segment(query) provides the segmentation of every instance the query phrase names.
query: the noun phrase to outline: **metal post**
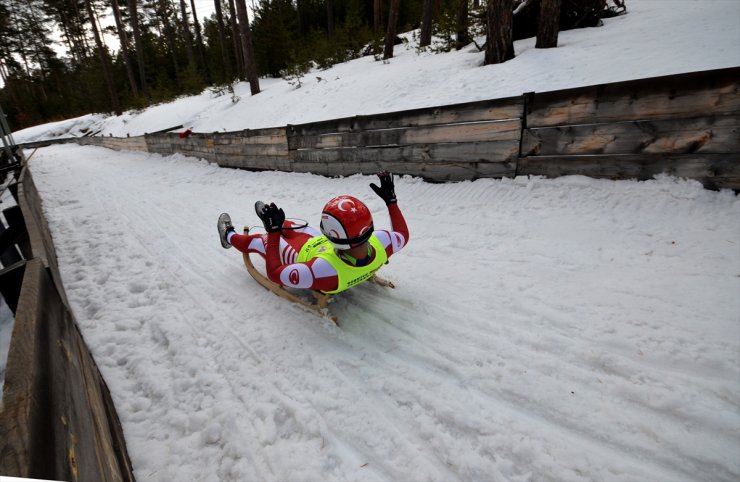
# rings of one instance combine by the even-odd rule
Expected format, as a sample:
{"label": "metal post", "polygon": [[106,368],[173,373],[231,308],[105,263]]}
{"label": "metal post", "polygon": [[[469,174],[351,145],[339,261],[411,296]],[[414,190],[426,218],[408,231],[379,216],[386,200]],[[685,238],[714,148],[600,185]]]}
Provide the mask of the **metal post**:
{"label": "metal post", "polygon": [[[0,136],[2,139],[3,148],[0,152],[0,179],[4,182],[7,176],[5,172],[13,171],[20,168],[23,157],[23,153],[13,138],[11,129],[7,121],[7,117],[0,105]],[[4,184],[0,192],[4,191]]]}
{"label": "metal post", "polygon": [[0,104],[0,137],[2,137],[3,148],[8,162],[12,162],[15,160],[14,151],[18,149],[13,139],[11,130],[7,122],[7,118]]}

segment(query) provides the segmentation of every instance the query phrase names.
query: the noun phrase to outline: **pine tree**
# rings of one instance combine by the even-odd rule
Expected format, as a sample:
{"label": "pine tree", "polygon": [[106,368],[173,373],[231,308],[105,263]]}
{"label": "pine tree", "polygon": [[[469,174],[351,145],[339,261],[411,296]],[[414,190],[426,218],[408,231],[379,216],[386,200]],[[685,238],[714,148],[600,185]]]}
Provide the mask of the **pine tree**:
{"label": "pine tree", "polygon": [[241,44],[245,70],[247,80],[250,85],[250,90],[252,95],[257,95],[260,91],[259,82],[250,29],[245,0],[236,0],[236,5],[239,23],[239,28],[241,40]]}
{"label": "pine tree", "polygon": [[458,50],[470,43],[471,39],[468,31],[469,25],[469,7],[468,0],[459,0],[457,20],[456,49]]}
{"label": "pine tree", "polygon": [[121,15],[117,0],[112,0],[112,10],[114,15],[114,19],[121,47],[121,54],[125,64],[130,87],[134,96],[138,97],[139,93],[135,78],[133,67],[130,59],[128,45],[128,37],[127,35],[121,19]]}
{"label": "pine tree", "polygon": [[91,0],[85,0],[85,4],[90,22],[90,27],[94,36],[97,48],[98,56],[100,61],[110,98],[110,109],[117,115],[121,115],[122,111],[118,93],[113,78],[111,61],[107,49],[103,44],[101,36],[97,27],[97,19],[91,4]]}
{"label": "pine tree", "polygon": [[501,63],[514,58],[513,35],[513,0],[488,0],[486,20],[487,30],[487,38],[484,63],[485,65]]}
{"label": "pine tree", "polygon": [[226,41],[225,27],[222,9],[220,0],[214,0],[215,13],[218,32],[218,42],[222,65],[221,76],[221,81],[225,81],[227,79],[231,79],[233,72],[231,68]]}
{"label": "pine tree", "polygon": [[[139,20],[139,15],[137,3],[137,0],[128,0],[127,5],[129,16],[129,20],[134,37],[134,42],[137,58],[140,85],[142,94],[146,96],[147,92],[144,55],[144,49],[142,43]],[[111,0],[115,2],[117,0]]]}
{"label": "pine tree", "polygon": [[423,0],[423,4],[419,45],[421,47],[426,47],[431,44],[432,30],[432,24],[434,1],[432,0]]}
{"label": "pine tree", "polygon": [[550,48],[557,47],[559,27],[561,0],[540,0],[540,13],[538,21],[538,28],[537,33],[536,48]]}
{"label": "pine tree", "polygon": [[194,25],[196,36],[196,42],[199,54],[200,63],[206,80],[206,85],[212,85],[212,83],[209,65],[206,58],[205,52],[205,48],[202,37],[201,30],[196,11],[194,0],[190,0]]}
{"label": "pine tree", "polygon": [[396,31],[398,20],[400,0],[391,0],[391,4],[386,35],[383,59],[386,60],[393,57],[393,53],[396,35]]}

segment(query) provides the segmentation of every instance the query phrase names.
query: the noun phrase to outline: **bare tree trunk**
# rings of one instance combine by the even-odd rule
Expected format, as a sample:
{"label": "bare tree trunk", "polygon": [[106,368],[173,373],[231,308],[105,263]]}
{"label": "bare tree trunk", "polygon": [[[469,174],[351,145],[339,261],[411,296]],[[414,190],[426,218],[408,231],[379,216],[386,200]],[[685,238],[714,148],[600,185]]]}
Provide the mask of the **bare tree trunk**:
{"label": "bare tree trunk", "polygon": [[487,9],[487,38],[484,65],[501,63],[514,58],[513,37],[513,0],[488,0]]}
{"label": "bare tree trunk", "polygon": [[179,90],[180,84],[179,74],[180,70],[179,63],[177,59],[177,55],[175,43],[175,37],[172,26],[169,20],[169,14],[167,0],[159,0],[159,6],[157,13],[163,24],[163,28],[166,40],[172,59],[175,74]]}
{"label": "bare tree trunk", "polygon": [[388,26],[385,41],[384,56],[384,60],[386,60],[393,57],[393,53],[396,34],[396,26],[398,18],[400,0],[391,0],[391,4],[388,22]]}
{"label": "bare tree trunk", "polygon": [[235,7],[234,0],[229,0],[230,17],[230,21],[232,32],[232,36],[234,55],[236,62],[236,71],[239,77],[241,78],[244,71],[243,56],[241,49],[240,32],[237,22],[237,11]]}
{"label": "bare tree trunk", "polygon": [[373,25],[374,31],[377,35],[380,32],[382,24],[381,12],[382,12],[382,0],[373,0],[373,17],[374,23]]}
{"label": "bare tree trunk", "polygon": [[296,11],[297,15],[298,27],[298,33],[301,39],[303,37],[305,32],[304,23],[304,0],[295,0]]}
{"label": "bare tree trunk", "polygon": [[[18,99],[15,93],[15,89],[11,82],[9,85],[8,81],[9,75],[6,67],[0,59],[0,78],[4,86],[2,90],[8,94],[13,104],[18,105]],[[11,55],[9,52],[7,55]]]}
{"label": "bare tree trunk", "polygon": [[433,0],[424,0],[422,10],[422,20],[421,25],[419,47],[425,47],[431,45],[432,28],[433,8],[434,4]]}
{"label": "bare tree trunk", "polygon": [[78,2],[73,2],[74,9],[77,22],[78,32],[77,31],[78,40],[83,48],[83,55],[86,60],[90,55],[91,49],[84,31],[84,21],[78,7]]}
{"label": "bare tree trunk", "polygon": [[97,47],[98,53],[102,66],[104,77],[107,85],[111,103],[111,107],[116,115],[121,115],[122,111],[120,103],[114,83],[111,63],[107,51],[104,47],[103,43],[96,24],[96,18],[91,5],[90,0],[85,0],[85,4]]}
{"label": "bare tree trunk", "polygon": [[460,6],[458,12],[457,19],[456,48],[458,50],[471,42],[468,30],[469,24],[469,9],[468,0],[460,0]]}
{"label": "bare tree trunk", "polygon": [[236,4],[239,20],[239,24],[243,57],[246,76],[250,86],[251,95],[259,94],[260,90],[252,41],[245,0],[236,0]]}
{"label": "bare tree trunk", "polygon": [[327,26],[328,38],[331,39],[334,37],[334,11],[333,0],[326,0],[327,14]]}
{"label": "bare tree trunk", "polygon": [[184,36],[185,40],[186,52],[188,60],[189,65],[194,66],[196,65],[193,49],[193,41],[189,23],[185,0],[180,0],[181,14],[181,22]]}
{"label": "bare tree trunk", "polygon": [[201,63],[205,76],[207,85],[212,85],[212,83],[209,65],[208,65],[205,53],[205,49],[202,38],[200,25],[197,16],[195,6],[195,0],[190,0],[196,35],[196,41],[199,53]]}
{"label": "bare tree trunk", "polygon": [[115,22],[121,46],[121,53],[126,67],[128,78],[132,93],[135,97],[139,97],[138,88],[136,82],[134,71],[129,55],[128,44],[128,40],[125,29],[122,24],[118,2],[117,0],[112,0],[112,8]]}
{"label": "bare tree trunk", "polygon": [[535,48],[552,48],[557,47],[557,43],[559,31],[559,27],[561,0],[540,0],[540,13],[538,22],[537,39]]}
{"label": "bare tree trunk", "polygon": [[137,0],[127,0],[127,6],[129,13],[129,20],[132,30],[134,38],[134,46],[136,50],[140,85],[142,94],[146,96],[147,92],[144,55],[144,51],[141,39],[140,26],[139,28],[138,13]]}
{"label": "bare tree trunk", "polygon": [[63,34],[68,49],[72,57],[77,64],[82,64],[84,56],[81,48],[78,44],[78,39],[73,32],[74,31],[73,22],[68,16],[65,11],[61,10],[59,12]]}
{"label": "bare tree trunk", "polygon": [[225,28],[221,4],[221,0],[214,0],[214,4],[218,29],[219,39],[219,45],[221,53],[222,63],[222,78],[231,81],[232,71],[226,47]]}

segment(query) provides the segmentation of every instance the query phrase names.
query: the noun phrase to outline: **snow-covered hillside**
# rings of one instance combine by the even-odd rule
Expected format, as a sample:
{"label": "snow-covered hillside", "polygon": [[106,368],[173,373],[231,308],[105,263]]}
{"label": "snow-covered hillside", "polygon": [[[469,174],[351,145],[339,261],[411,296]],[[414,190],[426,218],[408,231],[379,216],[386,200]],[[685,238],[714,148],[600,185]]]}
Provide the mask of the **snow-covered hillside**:
{"label": "snow-covered hillside", "polygon": [[[221,249],[214,226],[219,213],[229,211],[237,225],[259,223],[251,207],[255,200],[276,201],[289,215],[316,224],[323,203],[336,194],[352,194],[368,202],[378,227],[389,225],[384,205],[369,189],[370,176],[329,179],[313,175],[221,169],[202,160],[63,145],[36,150],[30,162],[57,249],[65,289],[84,336],[110,388],[121,420],[138,481],[199,480],[353,480],[422,481],[480,480],[737,481],[740,474],[740,198],[732,193],[706,191],[696,182],[663,177],[647,182],[616,182],[570,177],[552,180],[521,178],[432,185],[410,176],[397,179],[397,194],[411,231],[410,244],[381,271],[398,286],[393,290],[366,283],[336,297],[332,306],[341,327],[271,295],[247,275],[238,251]],[[500,66],[480,67],[482,54],[470,50],[435,56],[401,49],[388,65],[363,59],[310,75],[300,90],[280,80],[263,81],[263,93],[251,98],[242,84],[238,103],[208,93],[117,118],[94,115],[17,132],[18,142],[102,129],[104,134],[133,135],[181,123],[198,131],[233,130],[443,104],[651,76],[740,65],[740,4],[736,1],[628,0],[629,15],[607,21],[605,27],[562,33],[558,50],[537,51],[532,40],[516,42],[517,58]]]}
{"label": "snow-covered hillside", "polygon": [[395,56],[387,65],[367,57],[306,75],[300,90],[282,79],[261,79],[261,94],[250,96],[247,83],[238,84],[235,90],[240,100],[234,104],[228,94],[216,97],[211,91],[138,112],[128,112],[121,116],[92,115],[31,128],[16,133],[16,141],[23,142],[95,132],[113,136],[139,135],[181,124],[198,132],[229,131],[280,126],[364,114],[369,114],[519,95],[526,92],[544,91],[740,65],[740,3],[736,0],[627,0],[628,15],[605,20],[603,27],[561,32],[557,49],[534,49],[534,38],[515,42],[516,58],[503,64],[482,67],[483,54],[471,45],[458,52],[443,54],[417,54],[414,44],[396,47]]}

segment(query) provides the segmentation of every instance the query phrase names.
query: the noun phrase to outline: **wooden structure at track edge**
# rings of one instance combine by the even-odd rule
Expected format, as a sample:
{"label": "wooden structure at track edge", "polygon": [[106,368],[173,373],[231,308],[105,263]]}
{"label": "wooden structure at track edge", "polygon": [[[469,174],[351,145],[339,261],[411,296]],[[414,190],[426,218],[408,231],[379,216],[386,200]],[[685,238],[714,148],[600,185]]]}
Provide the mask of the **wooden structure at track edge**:
{"label": "wooden structure at track edge", "polygon": [[3,296],[14,311],[14,321],[0,409],[0,475],[16,477],[72,481],[131,482],[135,480],[127,451],[122,428],[107,386],[80,332],[62,286],[52,239],[44,218],[40,198],[29,171],[24,167],[17,185],[16,199],[22,213],[24,239],[18,242],[24,259],[0,271],[0,285],[20,284],[16,299],[8,300],[9,294],[17,290],[3,289]]}
{"label": "wooden structure at track edge", "polygon": [[380,170],[420,177],[431,182],[459,181],[486,178],[581,175],[596,178],[649,180],[662,173],[695,180],[708,189],[740,189],[740,96],[739,89],[740,67],[727,68],[600,84],[563,90],[525,93],[519,96],[343,118],[296,125],[229,132],[194,133],[183,139],[176,133],[161,133],[127,138],[89,137],[25,143],[24,148],[67,142],[105,147],[116,150],[141,151],[166,155],[177,153],[206,160],[225,167],[256,171],[269,170],[310,173],[332,177],[374,173]]}

